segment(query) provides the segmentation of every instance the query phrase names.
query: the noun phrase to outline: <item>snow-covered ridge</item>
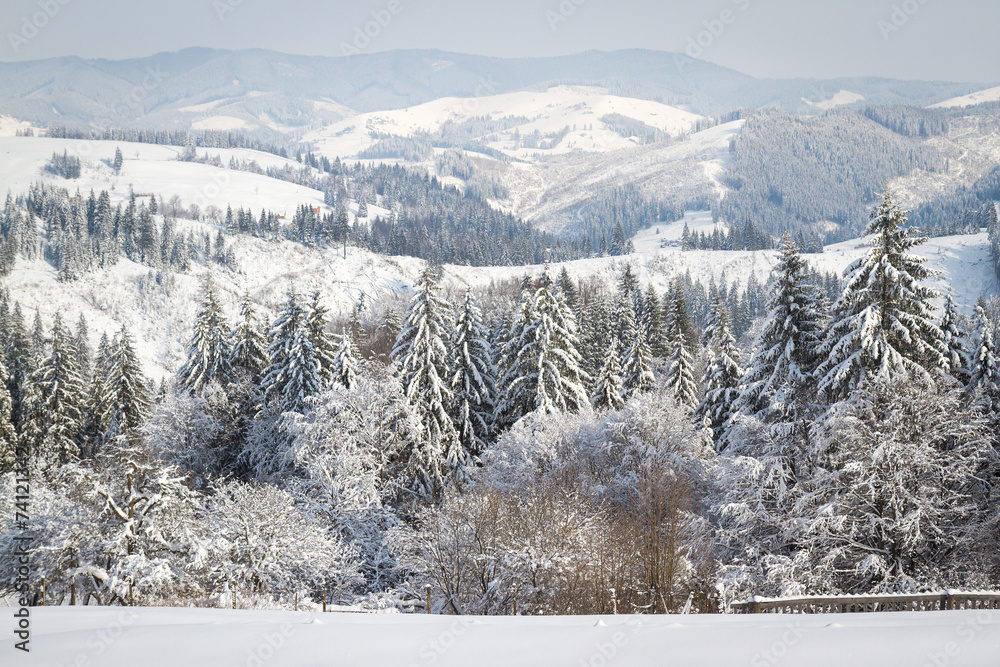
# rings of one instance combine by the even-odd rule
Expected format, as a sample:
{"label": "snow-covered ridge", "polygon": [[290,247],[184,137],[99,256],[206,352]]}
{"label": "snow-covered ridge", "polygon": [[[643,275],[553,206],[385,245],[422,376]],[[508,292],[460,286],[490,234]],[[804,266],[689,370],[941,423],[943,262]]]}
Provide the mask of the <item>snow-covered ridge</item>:
{"label": "snow-covered ridge", "polygon": [[[435,133],[447,122],[459,123],[487,115],[495,120],[507,117],[522,117],[526,120],[501,132],[498,140],[484,142],[490,147],[521,159],[531,159],[536,153],[557,154],[573,151],[605,151],[634,146],[634,142],[616,133],[598,119],[607,114],[621,114],[673,135],[689,132],[701,116],[656,102],[610,95],[604,89],[581,86],[556,86],[544,91],[529,91],[469,98],[447,97],[404,109],[359,114],[305,135],[304,140],[314,142],[319,151],[328,156],[352,157],[375,143],[374,133],[410,137],[419,132]],[[515,132],[524,137],[537,131],[542,135],[559,132],[568,126],[575,128],[552,149],[543,151],[533,148],[516,147],[512,139]]]}

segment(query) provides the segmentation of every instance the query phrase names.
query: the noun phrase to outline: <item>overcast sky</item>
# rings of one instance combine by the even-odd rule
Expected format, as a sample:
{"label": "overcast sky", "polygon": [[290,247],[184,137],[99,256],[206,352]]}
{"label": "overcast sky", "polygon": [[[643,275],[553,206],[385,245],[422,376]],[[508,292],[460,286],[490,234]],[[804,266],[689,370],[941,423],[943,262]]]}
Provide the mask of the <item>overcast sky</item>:
{"label": "overcast sky", "polygon": [[[593,49],[610,50],[633,48],[681,51],[760,77],[826,77],[868,75],[913,79],[1000,82],[1000,3],[995,0],[715,0],[700,2],[669,0],[507,0],[484,3],[473,0],[109,0],[3,0],[1,60],[29,60],[68,55],[119,59],[196,46],[230,49],[265,48],[289,53],[336,56],[360,43],[364,52],[406,48],[428,48],[505,57],[562,55]],[[368,43],[357,36],[366,26],[375,37]],[[380,17],[384,26],[370,23]]]}

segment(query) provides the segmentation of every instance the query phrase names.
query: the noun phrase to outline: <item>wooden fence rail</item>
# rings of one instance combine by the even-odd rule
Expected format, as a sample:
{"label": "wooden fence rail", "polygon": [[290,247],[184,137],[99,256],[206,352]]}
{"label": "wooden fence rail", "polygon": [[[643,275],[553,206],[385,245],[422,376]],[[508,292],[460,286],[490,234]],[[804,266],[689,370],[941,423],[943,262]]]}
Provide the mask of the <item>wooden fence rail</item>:
{"label": "wooden fence rail", "polygon": [[733,603],[729,607],[735,613],[848,613],[895,611],[918,611],[968,609],[1000,609],[1000,592],[968,592],[947,591],[938,593],[848,596],[844,595],[822,596],[806,596],[790,598],[752,598],[746,601]]}

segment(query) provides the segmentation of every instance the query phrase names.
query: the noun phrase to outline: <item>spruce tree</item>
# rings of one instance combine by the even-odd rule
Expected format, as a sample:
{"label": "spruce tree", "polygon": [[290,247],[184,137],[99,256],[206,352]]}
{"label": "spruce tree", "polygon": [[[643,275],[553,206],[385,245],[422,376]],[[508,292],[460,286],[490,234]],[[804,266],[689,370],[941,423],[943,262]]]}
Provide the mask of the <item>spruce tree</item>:
{"label": "spruce tree", "polygon": [[242,298],[237,325],[229,335],[230,353],[228,362],[230,367],[234,369],[241,369],[245,372],[255,381],[260,378],[269,363],[269,359],[267,351],[267,341],[258,323],[258,319],[249,292],[245,292]]}
{"label": "spruce tree", "polygon": [[36,367],[31,341],[26,330],[20,304],[15,302],[11,317],[9,336],[6,349],[6,365],[8,372],[7,386],[12,400],[12,421],[19,429],[25,416],[25,409],[29,391],[29,379]]}
{"label": "spruce tree", "polygon": [[328,311],[322,303],[319,291],[318,290],[311,293],[306,319],[309,337],[319,363],[323,386],[331,380],[339,345],[335,335],[327,330],[329,323]]}
{"label": "spruce tree", "polygon": [[46,462],[62,464],[74,459],[79,455],[78,438],[82,424],[82,410],[85,400],[83,383],[80,376],[77,355],[69,333],[63,326],[57,313],[52,333],[51,353],[31,376],[32,391],[29,409],[29,421],[37,422],[25,428],[26,432],[35,435],[36,450],[34,454]]}
{"label": "spruce tree", "polygon": [[345,331],[341,336],[331,373],[332,382],[341,386],[351,392],[357,385],[358,355],[349,331]]}
{"label": "spruce tree", "polygon": [[86,385],[89,381],[91,376],[91,346],[87,322],[83,314],[81,313],[77,323],[73,344],[77,355],[77,362],[81,377]]}
{"label": "spruce tree", "polygon": [[908,372],[929,381],[931,369],[946,369],[948,363],[943,334],[932,318],[931,300],[936,293],[919,283],[934,274],[925,267],[926,260],[908,251],[925,242],[926,238],[912,236],[905,227],[906,215],[886,191],[881,204],[872,211],[867,233],[873,235],[870,252],[846,268],[844,291],[834,306],[832,319],[819,351],[823,358],[817,372],[819,390],[832,400],[842,399],[865,382],[877,378],[887,382]]}
{"label": "spruce tree", "polygon": [[6,384],[8,377],[8,372],[2,360],[0,360],[0,475],[13,470],[16,464],[16,450],[18,442],[18,435],[11,420],[12,402]]}
{"label": "spruce tree", "polygon": [[777,275],[767,307],[768,311],[763,327],[753,345],[753,351],[742,380],[744,387],[734,407],[735,411],[767,421],[773,421],[779,408],[775,399],[778,394],[792,395],[810,381],[817,362],[816,351],[820,343],[822,324],[816,304],[817,297],[808,277],[808,266],[787,233],[782,244],[780,260],[775,270]]}
{"label": "spruce tree", "polygon": [[714,356],[706,371],[703,398],[695,413],[695,418],[700,421],[707,419],[717,442],[720,441],[724,427],[733,415],[736,402],[740,394],[740,385],[743,372],[739,364],[739,354],[726,311],[724,301],[718,297],[713,305],[712,318],[714,323],[712,329],[713,333],[707,340],[708,349],[714,351]]}
{"label": "spruce tree", "polygon": [[107,373],[101,384],[101,395],[98,408],[100,421],[105,438],[121,434],[125,434],[139,427],[149,414],[150,400],[146,379],[143,374],[132,344],[131,337],[124,324],[111,345],[111,354],[107,364]]}
{"label": "spruce tree", "polygon": [[967,385],[970,379],[969,368],[969,353],[966,347],[967,336],[959,328],[952,296],[948,295],[941,320],[938,326],[944,336],[944,346],[947,351],[946,356],[950,373],[963,386]]}
{"label": "spruce tree", "polygon": [[438,278],[433,267],[426,267],[415,284],[415,293],[411,300],[391,357],[398,365],[405,396],[417,415],[421,425],[422,437],[411,457],[409,468],[418,489],[426,495],[436,497],[444,486],[445,477],[464,468],[467,462],[464,450],[458,440],[449,412],[453,394],[448,381],[448,341],[452,327],[449,306],[439,294]]}
{"label": "spruce tree", "polygon": [[178,373],[177,386],[193,393],[199,393],[212,381],[226,382],[229,377],[231,351],[227,325],[221,306],[217,300],[215,287],[209,276],[203,280],[203,300],[195,323],[193,336],[187,350],[187,360]]}
{"label": "spruce tree", "polygon": [[970,392],[979,398],[985,412],[992,416],[994,424],[1000,423],[1000,355],[993,337],[992,324],[982,304],[977,306],[977,318],[979,329],[974,349],[970,359],[970,379],[968,387]]}
{"label": "spruce tree", "polygon": [[546,271],[529,308],[522,307],[522,312],[515,326],[519,329],[509,342],[507,351],[511,356],[501,383],[503,395],[499,411],[514,422],[530,413],[577,412],[591,405],[585,387],[589,379],[582,367],[583,361],[578,349],[579,343],[575,316],[565,303]]}
{"label": "spruce tree", "polygon": [[308,320],[308,314],[299,303],[299,296],[289,291],[284,307],[272,325],[270,333],[271,340],[267,355],[270,361],[261,383],[265,405],[276,403],[282,412],[301,412],[305,404],[305,399],[319,392],[323,384],[321,366],[314,347]]}
{"label": "spruce tree", "polygon": [[694,377],[694,360],[689,350],[690,322],[685,299],[679,285],[675,283],[671,293],[670,307],[668,312],[667,343],[672,352],[667,362],[665,382],[668,389],[678,402],[690,410],[694,410],[698,404],[696,383]]}
{"label": "spruce tree", "polygon": [[618,353],[618,342],[617,338],[612,337],[605,355],[605,361],[598,374],[591,400],[593,407],[597,410],[619,410],[624,406],[622,371]]}
{"label": "spruce tree", "polygon": [[493,361],[493,352],[480,311],[469,288],[466,293],[456,319],[451,342],[450,367],[451,371],[450,384],[453,394],[452,419],[460,441],[465,450],[475,457],[486,448],[493,430],[493,417],[496,407],[496,371]]}

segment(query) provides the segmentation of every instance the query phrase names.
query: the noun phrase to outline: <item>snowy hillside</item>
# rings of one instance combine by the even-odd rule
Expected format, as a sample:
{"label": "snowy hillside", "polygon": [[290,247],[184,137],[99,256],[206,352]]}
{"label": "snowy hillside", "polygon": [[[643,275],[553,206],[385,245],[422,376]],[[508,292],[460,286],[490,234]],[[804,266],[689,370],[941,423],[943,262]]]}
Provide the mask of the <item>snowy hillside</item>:
{"label": "snowy hillside", "polygon": [[1000,100],[1000,87],[993,87],[965,95],[956,97],[930,105],[928,108],[950,108],[970,106]]}
{"label": "snowy hillside", "polygon": [[32,652],[17,664],[34,665],[102,664],[111,667],[135,666],[138,655],[147,667],[163,665],[346,665],[531,666],[623,664],[632,667],[665,665],[828,665],[863,664],[979,666],[991,665],[1000,651],[1000,624],[996,624],[996,611],[904,612],[874,614],[649,616],[497,617],[345,614],[110,607],[46,607],[32,610],[35,632],[31,644]]}
{"label": "snowy hillside", "polygon": [[[198,305],[199,276],[205,269],[199,265],[188,274],[173,273],[167,284],[157,284],[150,269],[122,258],[115,267],[86,274],[81,280],[61,284],[53,267],[42,260],[19,260],[5,284],[30,317],[39,309],[47,327],[57,311],[74,322],[79,312],[86,316],[96,340],[102,331],[112,334],[124,322],[137,340],[138,351],[148,375],[157,379],[174,372],[180,365]],[[289,288],[304,294],[318,288],[333,313],[347,314],[363,293],[369,304],[398,295],[407,298],[425,262],[411,257],[386,257],[350,246],[346,260],[337,249],[315,250],[290,241],[276,243],[245,237],[235,237],[230,241],[239,269],[213,269],[223,305],[231,319],[235,317],[240,296],[247,290],[269,320],[275,316]],[[763,284],[778,262],[778,251],[681,251],[678,242],[686,220],[692,231],[710,231],[713,225],[709,212],[689,212],[683,221],[644,230],[632,240],[637,252],[629,256],[588,258],[551,266],[553,274],[565,267],[574,279],[599,276],[613,285],[628,262],[641,282],[653,284],[662,295],[672,280],[687,273],[706,284],[711,279],[745,284],[752,272]],[[992,272],[985,233],[932,239],[918,250],[941,275],[933,284],[939,289],[953,292],[957,305],[968,310],[980,294],[999,292]],[[487,287],[491,282],[540,274],[544,266],[474,267],[445,265],[443,286],[458,291],[466,286]],[[839,273],[869,248],[863,239],[827,247],[824,254],[804,256],[819,271]]]}
{"label": "snowy hillside", "polygon": [[[202,211],[213,205],[225,212],[227,206],[248,207],[257,211],[265,207],[279,213],[292,211],[299,205],[323,206],[323,193],[284,181],[258,174],[177,160],[183,147],[125,142],[0,136],[0,192],[25,193],[32,183],[42,180],[86,195],[91,190],[107,190],[115,202],[129,199],[131,190],[137,193],[154,193],[162,202],[177,194],[186,207],[196,203]],[[267,153],[243,149],[198,148],[198,156],[218,156],[224,166],[230,159],[256,161],[261,168],[290,166],[298,169],[302,166],[294,161]],[[64,153],[81,158],[82,173],[79,179],[67,180],[45,171],[44,166],[54,153]],[[115,173],[111,166],[116,148],[121,148],[125,163],[120,173]]]}
{"label": "snowy hillside", "polygon": [[[542,92],[523,92],[468,98],[447,97],[413,107],[357,115],[305,136],[304,140],[314,142],[319,150],[326,155],[354,156],[377,141],[374,135],[413,136],[417,132],[436,133],[445,123],[461,123],[483,117],[498,119],[512,117],[518,119],[501,132],[479,137],[485,144],[517,159],[535,160],[540,154],[538,149],[514,146],[513,135],[549,134],[559,132],[568,126],[573,129],[553,149],[540,151],[547,155],[573,151],[607,151],[630,146],[634,143],[611,130],[600,118],[608,114],[620,114],[645,123],[672,135],[688,132],[701,116],[659,103],[611,95],[604,89],[581,86],[557,86]],[[584,129],[592,124],[593,130]]]}

